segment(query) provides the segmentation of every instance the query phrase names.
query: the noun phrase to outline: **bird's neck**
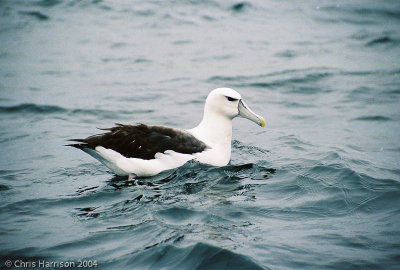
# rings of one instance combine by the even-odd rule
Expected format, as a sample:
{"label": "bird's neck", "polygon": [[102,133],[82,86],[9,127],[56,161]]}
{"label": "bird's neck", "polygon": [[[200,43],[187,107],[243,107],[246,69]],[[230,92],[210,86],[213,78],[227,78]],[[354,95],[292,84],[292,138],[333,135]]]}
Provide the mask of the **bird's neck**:
{"label": "bird's neck", "polygon": [[202,120],[198,126],[191,130],[195,136],[202,140],[207,144],[213,147],[217,146],[231,149],[230,148],[231,146],[232,132],[232,119],[229,118],[223,115],[218,114],[214,113],[205,113]]}

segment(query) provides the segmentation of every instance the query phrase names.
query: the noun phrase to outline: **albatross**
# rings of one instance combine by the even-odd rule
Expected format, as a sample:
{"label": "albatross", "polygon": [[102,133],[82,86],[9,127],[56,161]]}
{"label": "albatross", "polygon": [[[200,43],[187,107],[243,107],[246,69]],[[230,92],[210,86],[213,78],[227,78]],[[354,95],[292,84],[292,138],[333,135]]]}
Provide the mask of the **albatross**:
{"label": "albatross", "polygon": [[253,112],[246,104],[238,92],[229,88],[218,88],[211,91],[206,98],[203,117],[199,125],[191,129],[181,129],[163,126],[152,126],[143,124],[131,125],[117,124],[111,128],[101,129],[107,132],[88,137],[84,139],[71,139],[74,143],[68,145],[82,150],[101,162],[117,175],[121,176],[132,175],[139,177],[152,176],[164,171],[180,167],[190,160],[194,160],[204,164],[215,166],[224,166],[229,163],[231,154],[232,120],[237,116],[249,119],[262,127],[266,126],[264,118]]}

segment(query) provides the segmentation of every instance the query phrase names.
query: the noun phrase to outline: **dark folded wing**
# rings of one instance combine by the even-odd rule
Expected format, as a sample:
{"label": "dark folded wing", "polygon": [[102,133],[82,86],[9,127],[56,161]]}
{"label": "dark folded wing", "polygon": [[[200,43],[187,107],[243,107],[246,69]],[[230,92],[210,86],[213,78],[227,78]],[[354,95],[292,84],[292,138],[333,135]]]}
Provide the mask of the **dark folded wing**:
{"label": "dark folded wing", "polygon": [[172,150],[176,152],[187,154],[191,154],[203,151],[207,148],[205,143],[197,139],[188,132],[172,128],[157,126],[148,126],[143,124],[133,125],[128,125],[116,124],[116,126],[111,128],[106,129],[108,132],[101,134],[91,136],[85,139],[75,139],[71,140],[79,143],[69,145],[80,149],[89,148],[93,149],[97,146],[102,146],[105,148],[112,149],[127,157],[139,158],[148,160],[154,158],[156,153],[162,153],[168,150]]}

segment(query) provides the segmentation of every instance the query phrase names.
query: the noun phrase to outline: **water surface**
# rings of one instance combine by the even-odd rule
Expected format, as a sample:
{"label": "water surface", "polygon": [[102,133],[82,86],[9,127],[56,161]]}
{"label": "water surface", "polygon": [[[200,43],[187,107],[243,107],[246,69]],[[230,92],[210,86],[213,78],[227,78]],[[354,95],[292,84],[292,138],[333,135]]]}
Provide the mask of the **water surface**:
{"label": "water surface", "polygon": [[[0,4],[0,261],[2,268],[6,261],[96,261],[100,269],[395,269],[400,265],[400,53],[400,6],[398,1],[310,1],[302,4],[289,1],[114,1],[2,0]],[[85,137],[98,132],[95,127],[109,127],[116,122],[157,124],[185,128],[194,127],[200,121],[205,98],[209,91],[220,86],[231,87],[239,91],[252,109],[267,119],[265,130],[244,119],[235,119],[231,163],[219,169],[190,162],[179,169],[141,180],[137,184],[114,176],[94,159],[82,152],[64,146],[69,138]]]}

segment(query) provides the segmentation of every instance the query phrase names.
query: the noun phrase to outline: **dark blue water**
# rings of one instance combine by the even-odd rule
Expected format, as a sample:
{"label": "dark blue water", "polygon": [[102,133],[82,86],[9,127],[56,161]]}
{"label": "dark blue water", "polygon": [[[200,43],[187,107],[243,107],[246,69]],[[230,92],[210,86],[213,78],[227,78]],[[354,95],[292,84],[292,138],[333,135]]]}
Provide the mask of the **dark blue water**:
{"label": "dark blue water", "polygon": [[[13,267],[42,268],[39,263],[96,263],[98,269],[400,269],[400,3],[396,1],[311,1],[300,3],[293,1],[117,1],[1,0],[0,8],[0,267],[7,269],[6,264],[11,262]],[[244,119],[234,120],[234,137],[231,163],[226,167],[218,168],[189,163],[179,169],[141,180],[136,185],[125,178],[114,177],[106,168],[84,153],[64,146],[69,138],[85,137],[98,132],[95,127],[108,127],[117,122],[158,124],[184,128],[194,127],[200,121],[205,97],[211,89],[224,86],[238,90],[253,110],[266,118],[267,126],[264,130]],[[48,268],[63,268],[58,264]]]}

